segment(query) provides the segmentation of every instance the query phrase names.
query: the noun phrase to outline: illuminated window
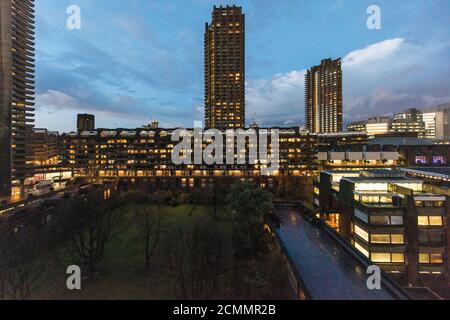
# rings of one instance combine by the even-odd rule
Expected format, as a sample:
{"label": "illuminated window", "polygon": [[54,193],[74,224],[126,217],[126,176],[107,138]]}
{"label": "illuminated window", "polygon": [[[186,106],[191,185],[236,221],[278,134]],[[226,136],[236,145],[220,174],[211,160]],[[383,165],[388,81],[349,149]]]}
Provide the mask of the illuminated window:
{"label": "illuminated window", "polygon": [[405,262],[404,255],[403,253],[373,253],[372,252],[371,257],[372,262],[379,263],[403,263]]}
{"label": "illuminated window", "polygon": [[439,253],[435,254],[424,253],[420,253],[419,256],[419,263],[424,264],[442,264],[443,262],[443,255]]}
{"label": "illuminated window", "polygon": [[435,165],[446,164],[446,160],[444,156],[433,156],[433,164]]}
{"label": "illuminated window", "polygon": [[415,163],[418,164],[427,164],[427,161],[426,156],[416,156],[415,159]]}
{"label": "illuminated window", "polygon": [[392,234],[391,237],[391,243],[394,244],[404,244],[404,236],[401,234]]}
{"label": "illuminated window", "polygon": [[443,221],[441,216],[418,216],[418,225],[421,226],[441,226],[443,225]]}
{"label": "illuminated window", "polygon": [[403,263],[405,262],[404,255],[403,253],[392,253],[392,262],[395,263]]}
{"label": "illuminated window", "polygon": [[388,234],[372,234],[371,237],[371,243],[379,244],[386,243],[390,243],[390,235]]}
{"label": "illuminated window", "polygon": [[371,237],[371,243],[378,244],[404,244],[404,236],[401,234],[372,234]]}
{"label": "illuminated window", "polygon": [[390,263],[391,261],[391,254],[389,253],[372,253],[371,256],[371,260],[376,263]]}
{"label": "illuminated window", "polygon": [[355,243],[355,248],[357,249],[367,257],[369,257],[369,253],[366,249],[356,242]]}
{"label": "illuminated window", "polygon": [[368,242],[369,240],[369,235],[366,231],[359,227],[360,226],[355,225],[354,230],[355,234],[356,234],[363,239]]}

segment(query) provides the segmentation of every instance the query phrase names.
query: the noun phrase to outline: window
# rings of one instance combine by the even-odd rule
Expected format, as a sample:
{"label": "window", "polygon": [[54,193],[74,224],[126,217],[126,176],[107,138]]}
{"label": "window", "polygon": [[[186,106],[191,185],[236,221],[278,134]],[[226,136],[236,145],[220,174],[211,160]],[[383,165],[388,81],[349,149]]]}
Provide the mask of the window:
{"label": "window", "polygon": [[355,241],[355,245],[354,243],[356,249],[357,249],[367,257],[369,257],[369,253],[366,249],[356,242]]}
{"label": "window", "polygon": [[420,233],[419,236],[419,243],[421,244],[425,244],[425,245],[429,244],[434,245],[432,244],[439,245],[443,245],[444,241],[444,235],[442,234],[432,234]]}
{"label": "window", "polygon": [[389,234],[372,234],[371,237],[371,243],[380,244],[389,243],[391,242]]}
{"label": "window", "polygon": [[403,225],[403,217],[401,216],[370,216],[370,224],[375,225]]}
{"label": "window", "polygon": [[415,203],[416,207],[440,207],[444,206],[444,202],[442,201],[424,201],[416,200]]}
{"label": "window", "polygon": [[355,234],[356,234],[367,242],[369,241],[369,235],[366,231],[359,227],[360,226],[355,225],[354,230]]}
{"label": "window", "polygon": [[372,262],[377,263],[404,263],[405,259],[404,258],[404,253],[373,253],[372,252],[371,257]]}
{"label": "window", "polygon": [[421,226],[442,226],[443,224],[442,216],[418,216],[418,225]]}
{"label": "window", "polygon": [[441,254],[430,254],[430,262],[433,264],[442,264],[443,262],[443,255]]}
{"label": "window", "polygon": [[418,216],[418,225],[421,226],[428,226],[429,224],[428,217],[426,216]]}
{"label": "window", "polygon": [[364,213],[357,209],[355,209],[354,212],[354,216],[363,221],[366,223],[368,223],[368,218],[367,214]]}
{"label": "window", "polygon": [[371,256],[371,260],[376,263],[390,263],[391,261],[391,254],[389,253],[372,253]]}
{"label": "window", "polygon": [[403,263],[405,262],[404,255],[403,253],[393,253],[392,256],[392,262],[395,263]]}
{"label": "window", "polygon": [[440,216],[430,216],[429,219],[429,225],[432,226],[442,226],[443,224],[442,217]]}
{"label": "window", "polygon": [[418,164],[427,164],[427,161],[426,156],[416,156],[415,159],[415,163]]}
{"label": "window", "polygon": [[370,223],[376,225],[390,225],[390,221],[389,216],[371,216],[370,219]]}
{"label": "window", "polygon": [[424,264],[442,264],[443,262],[443,255],[439,253],[429,254],[431,253],[420,253],[419,256],[419,263]]}
{"label": "window", "polygon": [[391,243],[394,244],[404,244],[404,236],[401,234],[392,234],[391,237]]}
{"label": "window", "polygon": [[446,160],[444,156],[433,156],[433,164],[435,165],[446,164]]}
{"label": "window", "polygon": [[403,225],[403,217],[401,216],[393,216],[389,217],[391,218],[391,225]]}
{"label": "window", "polygon": [[371,237],[371,243],[376,244],[404,244],[404,236],[401,234],[372,234]]}

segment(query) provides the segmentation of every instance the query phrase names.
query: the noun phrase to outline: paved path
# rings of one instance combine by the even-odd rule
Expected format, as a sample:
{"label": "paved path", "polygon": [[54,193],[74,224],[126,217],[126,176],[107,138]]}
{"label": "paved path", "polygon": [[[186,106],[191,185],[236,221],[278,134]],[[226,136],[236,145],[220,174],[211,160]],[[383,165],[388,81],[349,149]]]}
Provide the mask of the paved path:
{"label": "paved path", "polygon": [[363,268],[359,262],[344,249],[328,234],[322,229],[316,227],[306,220],[296,209],[279,207],[276,211],[280,221],[280,227],[277,232],[283,244],[296,267],[305,286],[313,299],[318,300],[391,300],[396,298],[389,290],[369,290],[366,285],[367,277]]}

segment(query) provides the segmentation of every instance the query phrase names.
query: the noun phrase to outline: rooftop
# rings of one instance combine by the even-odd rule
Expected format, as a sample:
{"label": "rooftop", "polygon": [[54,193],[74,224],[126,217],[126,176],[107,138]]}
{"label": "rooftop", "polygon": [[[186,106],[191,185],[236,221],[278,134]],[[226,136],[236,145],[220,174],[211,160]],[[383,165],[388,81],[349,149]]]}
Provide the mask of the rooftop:
{"label": "rooftop", "polygon": [[369,145],[389,145],[402,146],[400,145],[407,146],[413,146],[430,145],[434,145],[434,143],[430,141],[423,139],[412,137],[392,137],[388,138],[377,138],[370,140],[369,141]]}

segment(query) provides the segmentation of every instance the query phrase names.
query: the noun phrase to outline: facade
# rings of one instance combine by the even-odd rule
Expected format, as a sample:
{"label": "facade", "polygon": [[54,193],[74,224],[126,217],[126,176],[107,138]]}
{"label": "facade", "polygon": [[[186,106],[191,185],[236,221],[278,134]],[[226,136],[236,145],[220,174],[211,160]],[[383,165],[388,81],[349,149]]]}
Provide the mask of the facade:
{"label": "facade", "polygon": [[389,133],[390,131],[392,120],[388,117],[374,117],[376,118],[371,118],[367,121],[366,128],[366,132],[370,138],[374,138],[377,135],[381,135]]}
{"label": "facade", "polygon": [[449,271],[448,254],[450,203],[448,189],[443,189],[418,178],[407,177],[403,174],[392,170],[371,170],[358,172],[333,171],[321,173],[318,196],[322,216],[328,224],[334,228],[364,256],[406,285],[421,286],[434,286],[448,280]]}
{"label": "facade", "polygon": [[357,122],[353,122],[347,125],[347,131],[350,132],[366,132],[366,129],[367,121],[355,121]]}
{"label": "facade", "polygon": [[206,23],[205,30],[205,46],[204,50],[205,60],[205,127],[208,129],[214,128],[220,130],[245,128],[245,16],[242,11],[242,8],[234,6],[218,7],[214,6],[211,24]]}
{"label": "facade", "polygon": [[404,111],[404,112],[395,115],[390,128],[390,133],[399,133],[397,134],[406,133],[415,133],[419,137],[424,138],[426,137],[425,130],[425,123],[423,119],[423,113],[419,110],[413,108]]}
{"label": "facade", "polygon": [[[63,147],[63,165],[71,168],[75,175],[98,178],[127,178],[170,177],[206,177],[223,176],[240,177],[260,175],[261,164],[222,164],[208,165],[204,164],[178,165],[174,164],[171,157],[176,142],[172,142],[172,136],[175,129],[151,128],[147,127],[134,129],[100,129],[93,131],[65,134],[61,136]],[[315,136],[301,131],[297,128],[285,128],[280,130],[280,170],[287,175],[298,176],[312,176],[316,169],[314,147],[316,143]],[[207,147],[205,142],[203,148]]]}
{"label": "facade", "polygon": [[34,39],[34,0],[17,1],[13,0],[1,0],[0,5],[0,71],[1,75],[0,82],[0,194],[7,195],[20,193],[24,181],[28,174],[26,163],[26,128],[33,123],[35,86],[34,75]]}
{"label": "facade", "polygon": [[435,140],[439,142],[446,142],[450,141],[450,104],[443,104],[426,111],[422,111],[414,108],[408,109],[391,117],[378,117],[370,118],[365,121],[359,121],[351,123],[346,127],[349,132],[362,131],[368,134],[371,139],[378,135],[395,135],[399,136],[406,135],[413,135],[417,137],[431,140]]}
{"label": "facade", "polygon": [[95,130],[95,116],[90,114],[78,114],[77,117],[77,131],[80,132],[87,131],[91,131]]}
{"label": "facade", "polygon": [[319,171],[356,171],[369,169],[386,168],[399,168],[418,167],[441,168],[447,166],[450,160],[450,148],[444,144],[434,144],[428,140],[411,137],[377,138],[366,141],[361,140],[360,144],[355,137],[352,139],[330,141],[326,144],[320,143],[321,139],[319,134],[317,152],[317,162]]}
{"label": "facade", "polygon": [[57,164],[61,162],[61,153],[62,155],[61,143],[58,132],[48,131],[47,129],[27,127],[27,165],[31,167],[37,167]]}
{"label": "facade", "polygon": [[307,73],[305,77],[305,116],[307,129],[312,133],[335,133],[343,131],[343,106],[342,83],[342,76],[341,59],[332,60],[327,59],[322,61],[320,65],[312,67]]}
{"label": "facade", "polygon": [[446,103],[438,106],[434,108],[423,112],[423,117],[425,124],[425,137],[429,139],[433,139],[443,141],[450,141],[450,103]]}
{"label": "facade", "polygon": [[41,181],[52,181],[57,188],[61,187],[72,178],[73,175],[70,169],[62,165],[63,148],[62,139],[58,132],[48,131],[47,129],[33,128],[29,127],[27,131],[27,165],[32,173],[25,181],[25,191],[27,192],[33,188],[33,185]]}

